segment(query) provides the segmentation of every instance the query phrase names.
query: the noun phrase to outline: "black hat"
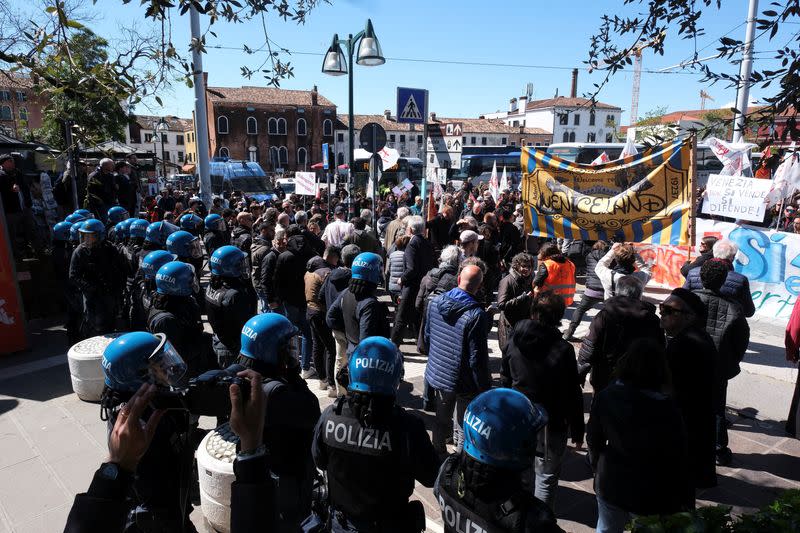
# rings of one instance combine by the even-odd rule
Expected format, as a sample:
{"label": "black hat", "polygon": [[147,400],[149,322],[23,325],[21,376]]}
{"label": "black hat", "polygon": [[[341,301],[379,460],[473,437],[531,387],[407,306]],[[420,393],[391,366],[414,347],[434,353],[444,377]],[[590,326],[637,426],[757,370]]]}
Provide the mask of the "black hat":
{"label": "black hat", "polygon": [[682,300],[697,317],[705,317],[706,313],[706,308],[699,296],[685,288],[675,288],[670,294]]}

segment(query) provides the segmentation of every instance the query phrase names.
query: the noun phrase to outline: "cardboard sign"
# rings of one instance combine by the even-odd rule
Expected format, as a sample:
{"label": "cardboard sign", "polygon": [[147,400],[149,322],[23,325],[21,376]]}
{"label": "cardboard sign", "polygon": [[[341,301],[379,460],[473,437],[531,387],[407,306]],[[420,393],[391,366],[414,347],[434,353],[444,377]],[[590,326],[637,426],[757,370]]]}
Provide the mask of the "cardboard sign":
{"label": "cardboard sign", "polygon": [[729,176],[714,174],[709,176],[706,191],[706,196],[703,202],[702,213],[744,220],[761,222],[764,218],[767,197],[773,184],[770,180],[764,180],[739,176]]}

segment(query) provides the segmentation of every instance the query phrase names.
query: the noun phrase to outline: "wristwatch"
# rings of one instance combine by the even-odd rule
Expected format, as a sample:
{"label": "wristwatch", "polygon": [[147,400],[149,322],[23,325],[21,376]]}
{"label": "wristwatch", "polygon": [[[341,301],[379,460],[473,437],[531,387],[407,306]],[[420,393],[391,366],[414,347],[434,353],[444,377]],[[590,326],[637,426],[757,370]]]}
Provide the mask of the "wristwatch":
{"label": "wristwatch", "polygon": [[107,462],[102,464],[98,472],[101,477],[106,480],[112,481],[116,481],[120,476],[120,469],[118,464],[113,462]]}

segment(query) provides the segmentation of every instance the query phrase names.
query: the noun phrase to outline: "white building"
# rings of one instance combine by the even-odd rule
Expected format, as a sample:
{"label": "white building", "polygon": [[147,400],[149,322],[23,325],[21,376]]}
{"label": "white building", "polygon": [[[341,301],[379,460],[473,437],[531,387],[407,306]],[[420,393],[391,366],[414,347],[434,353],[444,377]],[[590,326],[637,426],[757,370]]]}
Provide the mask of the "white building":
{"label": "white building", "polygon": [[[148,152],[155,153],[158,163],[158,172],[160,176],[163,161],[166,168],[166,175],[170,176],[181,172],[181,168],[187,160],[187,142],[186,135],[193,130],[193,120],[171,116],[165,117],[142,115],[136,115],[134,123],[130,124],[126,130],[126,144],[136,149],[137,152]],[[167,125],[166,130],[155,132],[159,122],[163,118]]]}

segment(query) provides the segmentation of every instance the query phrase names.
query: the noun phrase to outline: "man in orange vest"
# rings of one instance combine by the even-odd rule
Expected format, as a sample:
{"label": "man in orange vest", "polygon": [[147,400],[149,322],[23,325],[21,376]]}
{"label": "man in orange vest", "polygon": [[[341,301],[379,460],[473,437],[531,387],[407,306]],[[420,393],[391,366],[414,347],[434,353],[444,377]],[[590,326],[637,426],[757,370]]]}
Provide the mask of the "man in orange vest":
{"label": "man in orange vest", "polygon": [[539,265],[533,280],[534,291],[550,290],[564,298],[565,305],[570,306],[573,302],[576,288],[575,265],[563,255],[555,243],[547,243],[540,250],[538,255]]}

